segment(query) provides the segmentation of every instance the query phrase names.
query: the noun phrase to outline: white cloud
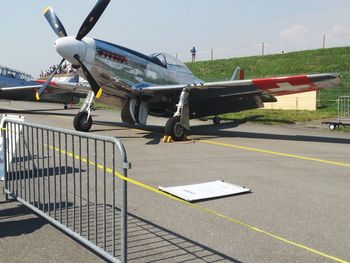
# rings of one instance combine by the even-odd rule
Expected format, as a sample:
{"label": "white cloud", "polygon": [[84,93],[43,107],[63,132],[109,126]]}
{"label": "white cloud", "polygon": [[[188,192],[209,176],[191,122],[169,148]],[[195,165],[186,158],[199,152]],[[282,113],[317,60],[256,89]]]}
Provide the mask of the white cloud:
{"label": "white cloud", "polygon": [[343,34],[349,34],[350,32],[350,26],[339,25],[335,25],[334,27],[333,25],[332,32],[333,33],[338,35]]}
{"label": "white cloud", "polygon": [[307,37],[308,35],[308,29],[306,26],[300,25],[295,25],[291,27],[283,30],[279,33],[280,40],[287,41],[293,41],[303,39]]}

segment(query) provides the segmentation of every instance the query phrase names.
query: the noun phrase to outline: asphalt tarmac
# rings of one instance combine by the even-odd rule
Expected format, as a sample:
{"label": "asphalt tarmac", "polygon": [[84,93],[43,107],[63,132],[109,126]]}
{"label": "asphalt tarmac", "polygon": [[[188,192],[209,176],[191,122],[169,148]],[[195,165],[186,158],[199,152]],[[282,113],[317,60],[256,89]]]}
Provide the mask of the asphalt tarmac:
{"label": "asphalt tarmac", "polygon": [[[122,124],[119,111],[94,111],[92,132],[118,137],[124,143],[132,168],[129,172],[129,177],[156,188],[160,186],[172,186],[220,180],[250,188],[253,193],[199,202],[195,207],[181,203],[139,187],[129,184],[128,203],[129,212],[149,229],[149,234],[156,235],[162,240],[148,239],[142,246],[134,244],[131,236],[129,247],[129,262],[350,262],[350,205],[350,148],[350,134],[328,130],[318,122],[306,124],[271,126],[225,121],[219,126],[215,126],[209,121],[192,120],[192,141],[173,143],[163,143],[161,134],[166,120],[150,117],[148,127],[134,127]],[[103,260],[16,202],[0,203],[0,262],[98,262]],[[10,103],[2,101],[0,107],[2,113],[25,115],[26,121],[71,129],[73,118],[78,109],[63,110],[63,105],[41,103],[19,102]]]}

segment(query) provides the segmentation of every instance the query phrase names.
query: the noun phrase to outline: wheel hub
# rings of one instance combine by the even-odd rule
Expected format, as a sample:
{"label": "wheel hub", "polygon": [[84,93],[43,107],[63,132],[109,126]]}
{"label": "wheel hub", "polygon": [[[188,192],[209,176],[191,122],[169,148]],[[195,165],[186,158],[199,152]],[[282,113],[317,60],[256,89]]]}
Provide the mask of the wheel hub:
{"label": "wheel hub", "polygon": [[184,129],[180,123],[179,122],[175,124],[174,128],[174,132],[175,136],[179,138],[182,137],[183,133],[184,133]]}

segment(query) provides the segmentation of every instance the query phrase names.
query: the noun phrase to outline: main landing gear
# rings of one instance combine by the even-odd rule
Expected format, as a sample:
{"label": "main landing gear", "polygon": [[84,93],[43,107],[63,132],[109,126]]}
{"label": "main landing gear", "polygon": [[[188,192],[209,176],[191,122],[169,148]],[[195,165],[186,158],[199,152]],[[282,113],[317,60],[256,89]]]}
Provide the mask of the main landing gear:
{"label": "main landing gear", "polygon": [[186,135],[186,131],[184,127],[181,124],[180,118],[179,116],[175,116],[168,119],[168,120],[165,126],[165,135],[167,136],[171,136],[171,140],[172,139],[175,141],[179,141],[184,139]]}
{"label": "main landing gear", "polygon": [[[177,105],[177,110],[174,115],[174,116],[169,119],[168,120],[165,126],[165,134],[163,138],[163,142],[178,141],[186,139],[186,135],[190,132],[189,117],[189,97],[191,88],[196,88],[197,84],[193,84],[186,87],[182,90],[179,101]],[[213,119],[213,123],[216,125],[220,124],[221,120],[219,116],[215,116]]]}
{"label": "main landing gear", "polygon": [[90,91],[87,96],[82,107],[81,107],[80,111],[74,118],[73,124],[74,128],[78,131],[88,132],[90,129],[92,125],[91,108],[93,103],[94,97],[94,92]]}
{"label": "main landing gear", "polygon": [[189,95],[189,87],[187,87],[182,90],[180,97],[179,103],[177,105],[177,110],[173,117],[169,118],[165,126],[165,135],[163,140],[166,141],[178,141],[186,139],[186,135],[188,134],[190,130],[189,121],[189,99],[188,101]]}

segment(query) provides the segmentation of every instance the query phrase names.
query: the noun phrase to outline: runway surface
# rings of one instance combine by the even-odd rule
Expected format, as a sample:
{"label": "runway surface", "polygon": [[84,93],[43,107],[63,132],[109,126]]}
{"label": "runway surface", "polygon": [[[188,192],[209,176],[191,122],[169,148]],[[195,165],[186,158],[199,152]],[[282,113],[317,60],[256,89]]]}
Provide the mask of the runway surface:
{"label": "runway surface", "polygon": [[[197,120],[191,121],[192,129],[191,141],[167,144],[161,141],[163,127],[167,119],[149,118],[148,127],[134,127],[122,124],[119,111],[94,111],[92,132],[118,137],[124,143],[132,168],[129,172],[129,177],[155,188],[159,186],[172,186],[220,180],[250,188],[252,193],[201,202],[191,206],[173,200],[145,189],[129,184],[128,208],[131,213],[161,237],[163,242],[153,242],[153,253],[144,254],[139,248],[131,248],[129,258],[131,262],[350,262],[350,223],[350,193],[350,134],[331,131],[319,124],[307,124],[275,126],[267,126],[248,123],[238,124],[231,121],[224,122],[219,126],[212,125],[210,121],[205,122]],[[101,260],[90,252],[16,203],[0,204],[0,244],[1,262],[47,262],[48,257],[54,261],[94,262]],[[64,110],[62,105],[41,103],[15,102],[10,103],[1,101],[0,108],[1,113],[25,115],[26,121],[72,129],[72,120],[78,109]],[[3,231],[3,227],[16,228],[16,221],[22,223],[23,231]],[[33,228],[25,228],[27,223]],[[176,257],[168,256],[176,252]],[[184,254],[178,258],[179,252]]]}

